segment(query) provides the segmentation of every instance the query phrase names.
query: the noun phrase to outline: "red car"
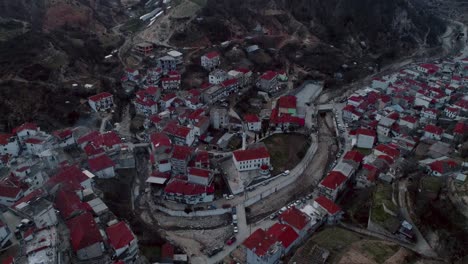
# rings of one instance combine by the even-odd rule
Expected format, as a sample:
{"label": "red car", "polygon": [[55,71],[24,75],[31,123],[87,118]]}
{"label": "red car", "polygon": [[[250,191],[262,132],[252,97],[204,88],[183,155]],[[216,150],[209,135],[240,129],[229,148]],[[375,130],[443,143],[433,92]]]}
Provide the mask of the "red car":
{"label": "red car", "polygon": [[232,237],[228,240],[226,242],[227,245],[231,245],[236,241],[236,237],[232,236],[234,237]]}

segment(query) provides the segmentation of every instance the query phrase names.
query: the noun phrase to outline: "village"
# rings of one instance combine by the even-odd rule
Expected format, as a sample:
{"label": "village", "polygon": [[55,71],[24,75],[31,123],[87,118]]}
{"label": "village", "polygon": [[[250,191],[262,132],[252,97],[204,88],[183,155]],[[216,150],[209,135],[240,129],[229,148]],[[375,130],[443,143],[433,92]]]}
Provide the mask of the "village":
{"label": "village", "polygon": [[[131,55],[140,58],[139,62],[123,71],[118,90],[131,98],[131,105],[118,105],[122,100],[107,90],[88,97],[84,104],[91,117],[79,125],[52,131],[43,131],[35,122],[27,122],[0,136],[0,242],[2,263],[269,263],[323,263],[336,259],[338,250],[312,240],[334,228],[388,242],[429,258],[441,257],[427,231],[417,224],[413,188],[436,197],[446,185],[448,199],[461,214],[468,218],[467,172],[468,140],[468,51],[466,47],[457,56],[406,65],[394,72],[377,75],[368,83],[328,100],[320,100],[325,93],[323,81],[299,79],[296,72],[288,66],[257,72],[249,61],[229,64],[226,53],[234,49],[247,53],[257,53],[261,46],[226,42],[201,49],[187,51],[142,41],[131,46]],[[113,117],[122,108],[124,112],[121,122],[113,123]],[[155,10],[143,20],[161,16],[162,10]],[[187,76],[195,76],[189,85],[182,80]],[[357,220],[359,211],[365,211],[363,219]],[[360,194],[373,190],[361,201]],[[195,58],[197,67],[189,67]],[[370,205],[362,210],[361,203]]]}

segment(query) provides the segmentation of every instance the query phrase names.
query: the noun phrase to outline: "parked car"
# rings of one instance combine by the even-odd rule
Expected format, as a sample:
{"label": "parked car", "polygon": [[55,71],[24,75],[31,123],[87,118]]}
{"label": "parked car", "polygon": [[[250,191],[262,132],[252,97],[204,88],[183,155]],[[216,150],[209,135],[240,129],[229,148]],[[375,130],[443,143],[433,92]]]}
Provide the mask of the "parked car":
{"label": "parked car", "polygon": [[237,240],[235,236],[232,237],[226,241],[227,246],[228,245],[231,245]]}
{"label": "parked car", "polygon": [[238,233],[238,231],[239,231],[237,226],[234,226],[234,230],[233,228],[234,233]]}
{"label": "parked car", "polygon": [[231,207],[231,204],[224,204],[223,203],[222,208],[226,209]]}
{"label": "parked car", "polygon": [[278,214],[276,213],[274,213],[270,215],[270,219],[273,220],[277,218],[278,216]]}
{"label": "parked car", "polygon": [[285,170],[283,173],[283,176],[286,176],[290,174],[290,171],[289,170]]}
{"label": "parked car", "polygon": [[217,207],[213,205],[208,205],[208,209],[211,210],[217,209]]}
{"label": "parked car", "polygon": [[229,200],[234,199],[234,195],[230,194],[232,195],[228,195],[224,198],[227,200]]}
{"label": "parked car", "polygon": [[232,207],[232,214],[236,214],[237,212],[237,211],[236,207]]}

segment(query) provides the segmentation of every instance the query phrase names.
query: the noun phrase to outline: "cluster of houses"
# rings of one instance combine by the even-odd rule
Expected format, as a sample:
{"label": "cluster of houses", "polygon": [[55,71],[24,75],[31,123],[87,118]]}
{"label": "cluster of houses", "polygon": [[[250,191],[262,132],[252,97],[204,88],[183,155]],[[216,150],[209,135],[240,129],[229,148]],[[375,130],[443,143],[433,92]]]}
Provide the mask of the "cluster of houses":
{"label": "cluster of houses", "polygon": [[[118,219],[109,209],[99,196],[99,191],[94,185],[95,178],[109,178],[117,176],[114,169],[135,167],[134,155],[115,132],[100,133],[79,127],[59,130],[49,134],[43,131],[34,123],[26,123],[13,130],[11,134],[0,134],[1,157],[0,204],[6,207],[22,221],[20,225],[12,227],[2,223],[0,233],[4,232],[2,246],[10,239],[13,233],[17,239],[21,239],[19,255],[11,256],[13,260],[28,263],[62,263],[64,254],[68,250],[72,251],[71,257],[83,261],[100,259],[107,262],[134,263],[138,257],[138,246],[136,237],[127,223]],[[70,249],[63,248],[59,234],[60,222],[68,229]],[[81,154],[79,158],[73,158],[66,152],[70,148],[79,149]]]}
{"label": "cluster of houses", "polygon": [[242,243],[246,251],[246,263],[262,263],[269,264],[278,263],[283,256],[289,253],[309,237],[323,224],[334,224],[342,218],[343,212],[340,207],[327,197],[323,196],[318,196],[313,202],[302,207],[291,206],[291,207],[282,209],[277,221],[272,226],[265,230],[260,228],[256,230]]}
{"label": "cluster of houses", "polygon": [[467,105],[468,99],[466,86],[468,79],[465,75],[468,68],[468,58],[458,61],[445,60],[436,64],[422,64],[404,69],[394,74],[374,79],[371,86],[355,93],[347,99],[347,104],[342,110],[343,118],[351,128],[349,134],[354,146],[361,149],[367,149],[372,153],[366,156],[361,170],[358,174],[357,180],[358,186],[368,186],[374,184],[377,178],[388,182],[399,177],[404,158],[414,153],[417,147],[421,142],[430,145],[426,159],[419,162],[420,166],[426,170],[429,175],[436,176],[459,175],[463,168],[463,162],[458,159],[453,158],[453,154],[460,151],[461,144],[467,139],[468,133],[468,110]]}

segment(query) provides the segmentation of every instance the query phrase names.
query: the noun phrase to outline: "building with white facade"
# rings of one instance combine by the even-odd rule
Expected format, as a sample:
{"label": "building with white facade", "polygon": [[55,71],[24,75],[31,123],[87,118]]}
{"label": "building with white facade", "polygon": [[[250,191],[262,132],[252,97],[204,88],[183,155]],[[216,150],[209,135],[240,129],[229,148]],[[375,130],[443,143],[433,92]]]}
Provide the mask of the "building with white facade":
{"label": "building with white facade", "polygon": [[268,150],[263,146],[261,147],[244,150],[237,150],[233,152],[233,161],[235,166],[238,171],[246,171],[259,169],[263,165],[270,166],[270,156]]}
{"label": "building with white facade", "polygon": [[114,106],[113,95],[107,92],[104,92],[97,94],[88,98],[88,101],[90,108],[96,112],[102,111],[105,111],[112,108]]}

